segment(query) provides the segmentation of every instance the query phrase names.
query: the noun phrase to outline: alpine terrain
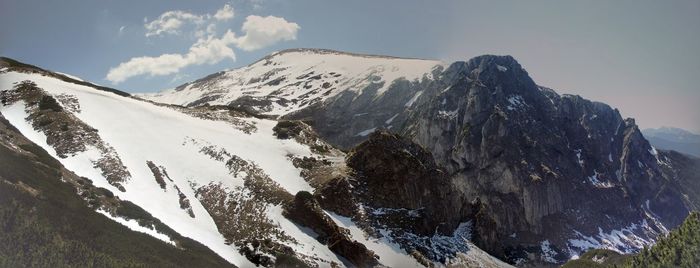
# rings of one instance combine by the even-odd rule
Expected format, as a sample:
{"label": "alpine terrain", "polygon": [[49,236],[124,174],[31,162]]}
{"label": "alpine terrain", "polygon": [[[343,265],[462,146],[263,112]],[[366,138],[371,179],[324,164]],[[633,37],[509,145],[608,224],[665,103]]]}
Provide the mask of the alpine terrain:
{"label": "alpine terrain", "polygon": [[[35,231],[18,228],[14,215],[21,215],[26,222],[43,222],[42,233],[73,241],[86,255],[112,262],[130,261],[145,266],[333,267],[493,267],[561,265],[591,249],[605,249],[620,254],[637,253],[661,240],[700,207],[700,160],[675,151],[658,150],[647,141],[632,118],[622,118],[618,109],[574,95],[562,95],[533,81],[523,67],[511,56],[486,55],[451,63],[430,60],[356,54],[322,49],[294,49],[276,52],[242,68],[222,71],[159,93],[133,95],[6,58],[0,58],[0,187],[3,209],[0,218],[6,232],[0,244],[8,244]],[[84,223],[58,214],[43,218],[35,209],[84,215]],[[90,232],[102,234],[99,241],[116,241],[108,248],[87,243]],[[20,257],[9,259],[0,256],[0,264],[32,265]],[[144,248],[154,251],[154,256],[143,256]],[[92,230],[104,224],[105,234]],[[126,246],[124,240],[135,241],[136,247]],[[86,228],[63,228],[85,223]]]}

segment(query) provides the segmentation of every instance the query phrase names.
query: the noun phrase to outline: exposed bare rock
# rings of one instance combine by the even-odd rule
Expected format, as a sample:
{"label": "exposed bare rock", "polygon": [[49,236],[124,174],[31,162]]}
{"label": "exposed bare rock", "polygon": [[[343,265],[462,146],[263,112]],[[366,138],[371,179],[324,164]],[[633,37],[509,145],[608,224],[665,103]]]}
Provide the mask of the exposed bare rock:
{"label": "exposed bare rock", "polygon": [[277,123],[277,124],[273,129],[275,136],[280,139],[288,139],[292,138],[302,144],[308,145],[313,152],[324,155],[340,155],[342,153],[321,139],[315,131],[307,124],[301,121],[288,121],[284,120]]}
{"label": "exposed bare rock", "polygon": [[156,181],[163,190],[167,189],[166,188],[166,184],[165,179],[167,175],[163,172],[164,168],[156,166],[152,161],[147,161],[147,165],[153,174]]}
{"label": "exposed bare rock", "polygon": [[349,182],[350,178],[342,177],[331,179],[315,192],[316,198],[323,208],[334,212],[342,216],[349,217],[355,216],[359,209],[358,202],[355,198],[353,192],[353,185]]}
{"label": "exposed bare rock", "polygon": [[344,257],[357,267],[373,267],[378,265],[377,258],[373,252],[369,250],[362,244],[351,239],[348,231],[337,226],[330,217],[325,214],[314,198],[313,195],[307,192],[302,191],[296,194],[293,202],[285,207],[285,217],[289,218],[297,223],[310,228],[318,235],[317,239],[328,246],[332,251]]}
{"label": "exposed bare rock", "polygon": [[195,216],[191,207],[189,199],[183,194],[177,185],[173,185],[174,189],[177,191],[179,200],[180,208],[186,211],[191,218],[195,218]]}
{"label": "exposed bare rock", "polygon": [[228,243],[233,244],[251,261],[262,266],[269,267],[275,263],[276,255],[289,255],[294,256],[294,250],[276,241],[283,241],[295,243],[295,239],[281,231],[267,216],[265,212],[268,204],[255,197],[255,195],[243,189],[228,189],[219,184],[208,184],[195,189],[197,198],[214,220],[220,233],[224,235]]}

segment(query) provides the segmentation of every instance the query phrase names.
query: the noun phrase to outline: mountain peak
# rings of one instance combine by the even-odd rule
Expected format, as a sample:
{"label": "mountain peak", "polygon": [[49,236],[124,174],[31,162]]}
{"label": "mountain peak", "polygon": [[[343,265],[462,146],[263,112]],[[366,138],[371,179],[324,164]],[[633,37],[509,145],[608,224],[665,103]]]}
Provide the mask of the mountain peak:
{"label": "mountain peak", "polygon": [[320,55],[343,55],[356,57],[369,58],[399,59],[427,60],[429,59],[414,58],[408,57],[400,57],[384,55],[370,54],[349,52],[329,49],[317,48],[291,48],[273,52],[262,59],[267,59],[290,54],[297,54]]}
{"label": "mountain peak", "polygon": [[493,55],[487,54],[471,58],[467,63],[471,70],[475,69],[479,69],[483,71],[492,71],[507,72],[510,70],[522,70],[522,66],[518,63],[516,59],[509,55]]}

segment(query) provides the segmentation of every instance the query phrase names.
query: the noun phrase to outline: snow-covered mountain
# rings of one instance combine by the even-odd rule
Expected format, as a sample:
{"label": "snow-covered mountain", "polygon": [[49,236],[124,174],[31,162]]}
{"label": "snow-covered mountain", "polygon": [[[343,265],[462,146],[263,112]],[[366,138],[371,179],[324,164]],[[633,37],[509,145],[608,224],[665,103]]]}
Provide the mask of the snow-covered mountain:
{"label": "snow-covered mountain", "polygon": [[[510,262],[560,263],[592,247],[604,247],[626,253],[638,251],[684,219],[690,210],[700,207],[697,175],[692,172],[698,162],[670,152],[657,151],[644,137],[632,118],[624,119],[615,108],[574,95],[559,95],[553,90],[536,84],[522,66],[510,56],[485,55],[448,64],[432,61],[358,55],[334,51],[301,49],[275,53],[247,67],[218,73],[163,93],[141,96],[151,100],[190,106],[223,105],[254,113],[307,122],[324,140],[337,147],[350,150],[348,158],[365,164],[351,166],[356,175],[345,181],[337,181],[326,191],[332,193],[350,192],[345,203],[320,205],[340,209],[359,200],[363,205],[345,213],[359,219],[365,212],[389,208],[420,209],[424,222],[409,229],[425,235],[427,230],[440,230],[440,234],[449,234],[471,219],[475,243],[492,254]],[[345,68],[359,66],[381,66],[378,71],[347,72],[344,81],[362,81],[336,84],[332,77]],[[371,134],[379,130],[397,133],[424,148],[424,152],[407,143]],[[366,143],[422,156],[419,161],[401,154],[384,154]],[[402,242],[404,226],[395,226],[389,237]],[[374,155],[380,166],[374,169],[374,163],[353,157],[358,155]],[[378,197],[382,191],[394,193],[391,202]],[[380,217],[372,221],[380,226],[392,226]],[[406,247],[421,249],[421,244],[409,240]],[[372,149],[373,154],[363,154],[358,148]],[[409,177],[394,178],[394,174],[413,174]],[[410,218],[411,210],[396,217]],[[433,251],[424,249],[421,253],[430,257]],[[414,163],[421,168],[407,167],[404,163]],[[386,73],[388,69],[404,74]],[[372,183],[381,178],[385,183]]]}
{"label": "snow-covered mountain", "polygon": [[219,105],[248,105],[258,112],[273,115],[282,115],[310,106],[347,91],[361,94],[363,90],[373,90],[373,95],[378,96],[383,94],[396,79],[411,81],[425,79],[432,79],[433,72],[444,64],[433,60],[411,59],[382,56],[356,54],[322,49],[291,49],[273,53],[254,63],[242,68],[219,72],[198,80],[159,93],[138,95],[139,97],[163,103],[191,106],[197,106],[202,104]]}
{"label": "snow-covered mountain", "polygon": [[[45,150],[69,170],[114,194],[117,199],[129,201],[144,209],[177,233],[200,242],[231,263],[240,267],[287,265],[318,266],[323,267],[384,265],[392,267],[420,267],[425,265],[395,242],[373,232],[371,227],[359,226],[351,219],[326,210],[305,211],[305,206],[296,205],[304,193],[314,192],[321,184],[305,174],[309,170],[303,166],[309,161],[321,163],[340,173],[344,168],[344,153],[332,148],[308,129],[292,138],[282,139],[277,121],[256,117],[235,109],[185,108],[154,103],[131,97],[114,89],[104,88],[61,74],[3,59],[0,71],[0,114],[25,137]],[[124,216],[111,203],[95,201],[93,208],[104,215],[136,231],[146,233],[177,248],[180,241],[155,227]],[[465,246],[443,261],[457,265],[465,263],[481,263],[493,267],[507,265],[485,253],[466,240],[463,230],[450,239]],[[364,72],[367,66],[378,72],[399,72],[392,69],[386,70],[371,64],[366,66],[335,71],[342,76],[349,76],[350,72]],[[419,75],[417,69],[408,69],[401,74]],[[337,83],[360,83],[349,77]],[[322,223],[308,222],[308,215]],[[426,65],[414,68],[433,68]]]}

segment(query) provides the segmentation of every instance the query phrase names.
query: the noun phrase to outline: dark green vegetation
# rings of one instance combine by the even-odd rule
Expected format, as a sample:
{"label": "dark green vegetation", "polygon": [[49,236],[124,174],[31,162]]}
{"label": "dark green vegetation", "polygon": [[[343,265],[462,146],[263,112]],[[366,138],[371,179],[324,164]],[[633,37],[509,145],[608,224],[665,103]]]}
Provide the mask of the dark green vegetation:
{"label": "dark green vegetation", "polygon": [[57,73],[52,72],[33,65],[27,64],[5,57],[0,57],[0,67],[7,67],[14,71],[23,72],[34,72],[42,74],[42,75],[55,77],[66,82],[72,83],[85,86],[92,87],[99,90],[104,91],[110,92],[118,95],[127,97],[132,95],[128,93],[112,88],[97,85],[87,82],[75,79],[68,76]]}
{"label": "dark green vegetation", "polygon": [[688,268],[697,267],[700,262],[700,212],[692,212],[678,228],[674,230],[666,237],[660,239],[653,247],[643,249],[639,254],[633,255],[621,255],[615,252],[609,250],[595,249],[583,254],[580,259],[571,261],[562,266],[566,268],[587,267],[622,267],[626,268],[639,267],[677,267]]}
{"label": "dark green vegetation", "polygon": [[700,263],[700,213],[694,212],[687,217],[683,224],[669,234],[669,236],[662,239],[650,249],[645,249],[629,261],[624,267],[697,267]]}
{"label": "dark green vegetation", "polygon": [[[76,187],[67,181],[77,176],[69,173],[43,149],[26,141],[5,119],[0,116],[0,229],[0,267],[232,267],[229,263],[199,243],[179,235],[165,226],[141,208],[114,198],[109,191],[91,186],[89,180],[79,180],[92,206],[109,203],[116,208],[118,214],[152,224],[176,241],[177,247],[165,243],[148,235],[132,231],[126,227],[107,218],[88,207],[88,202],[76,194]],[[19,149],[10,146],[19,143]]]}

